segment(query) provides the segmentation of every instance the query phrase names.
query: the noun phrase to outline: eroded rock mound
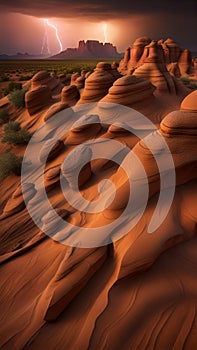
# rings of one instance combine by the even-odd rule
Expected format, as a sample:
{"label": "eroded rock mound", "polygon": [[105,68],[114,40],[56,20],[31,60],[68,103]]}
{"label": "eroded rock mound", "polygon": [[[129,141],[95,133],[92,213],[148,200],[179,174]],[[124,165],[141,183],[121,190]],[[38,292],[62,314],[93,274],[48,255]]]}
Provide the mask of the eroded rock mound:
{"label": "eroded rock mound", "polygon": [[58,103],[53,104],[46,112],[44,116],[44,120],[45,122],[52,118],[55,114],[61,111],[67,109],[65,108],[69,108],[69,105],[66,103],[60,102],[56,102]]}
{"label": "eroded rock mound", "polygon": [[[17,213],[21,211],[25,208],[26,205],[24,204],[26,203],[35,196],[36,192],[36,190],[34,184],[30,183],[25,183],[24,185],[23,183],[23,188],[20,186],[18,187],[4,208],[3,213],[0,217],[0,219],[3,219]],[[25,201],[24,199],[25,197]]]}
{"label": "eroded rock mound", "polygon": [[[82,144],[75,150],[70,154],[68,156],[62,167],[62,173],[68,183],[69,183],[70,187],[76,190],[76,185],[77,183],[80,189],[90,178],[91,176],[91,167],[90,162],[92,153],[91,148],[86,146]],[[77,174],[79,169],[83,169],[81,170],[78,178],[78,182],[75,182],[76,178],[75,174]],[[84,160],[86,160],[85,165],[83,168],[84,162]]]}
{"label": "eroded rock mound", "polygon": [[51,75],[49,72],[45,71],[41,71],[37,73],[36,73],[31,80],[31,88],[32,90],[36,88],[44,85],[48,86],[51,91],[52,94],[59,94],[61,91],[63,87],[63,85],[60,79],[54,75]]}
{"label": "eroded rock mound", "polygon": [[115,81],[113,85],[109,90],[108,94],[100,102],[107,102],[121,104],[126,106],[135,108],[135,106],[145,104],[151,103],[154,98],[153,93],[155,91],[155,87],[147,80],[139,78],[134,75],[125,75]]}
{"label": "eroded rock mound", "polygon": [[[147,139],[136,140],[133,135],[134,127],[129,134],[125,129],[126,122],[118,123],[121,115],[116,115],[107,129],[101,116],[94,113],[80,117],[69,131],[67,137],[76,138],[77,142],[70,145],[60,141],[56,142],[52,148],[52,138],[44,142],[38,155],[41,161],[47,160],[46,169],[44,173],[44,184],[52,210],[45,210],[40,220],[41,230],[36,226],[25,208],[20,187],[10,195],[1,218],[2,229],[0,237],[1,247],[2,278],[0,282],[1,292],[1,331],[3,335],[0,341],[2,348],[19,350],[24,348],[39,349],[45,347],[63,349],[133,349],[158,348],[195,349],[196,343],[195,331],[197,279],[196,230],[197,214],[196,203],[197,191],[196,187],[197,167],[196,146],[197,112],[197,93],[195,90],[183,100],[180,107],[163,117],[159,130],[146,129],[146,122],[134,125],[146,133]],[[152,106],[161,101],[154,95],[156,90],[150,82],[138,77],[127,75],[113,82],[106,97],[106,101],[116,101],[135,106],[142,103],[137,97],[142,96],[147,111],[146,101]],[[88,213],[86,209],[80,211],[68,203],[60,187],[60,174],[76,195],[76,183],[78,183],[81,196],[93,202],[101,195],[99,185],[103,179],[107,179],[116,186],[115,196],[108,206],[104,206],[102,211]],[[82,248],[80,236],[75,246],[64,245],[62,236],[58,236],[62,227],[66,230],[68,224],[74,225],[67,232],[68,237],[79,233],[81,228],[86,228],[87,240],[91,239],[95,229],[101,228],[104,239],[107,226],[114,221],[115,225],[110,232],[112,240],[109,245],[103,240],[101,245],[91,248]],[[176,174],[176,186],[174,196],[165,220],[160,221],[154,232],[149,232],[149,225],[154,216],[161,192],[161,174],[169,180],[164,184],[164,194],[172,189],[172,178],[168,178],[170,165],[174,167]],[[101,124],[104,132],[100,141],[102,148],[102,156],[112,160],[120,151],[119,144],[121,139],[124,152],[120,166],[98,167],[96,162],[91,160],[92,154],[91,143],[85,143],[91,136],[100,138]],[[35,203],[38,202],[40,208],[45,207],[41,193],[35,192],[35,185],[31,183],[24,188],[31,207],[35,210]],[[144,176],[149,186],[143,215],[138,218],[139,200],[144,192]],[[116,222],[126,207],[130,194],[135,211],[129,211],[128,220]],[[57,110],[63,119],[64,115],[61,104],[49,109],[44,118],[45,123],[53,120],[53,113]],[[95,73],[99,74],[103,73],[113,77],[108,66],[100,65]],[[119,146],[107,147],[109,133]],[[145,172],[130,158],[131,153],[137,157]],[[128,117],[138,118],[136,109],[128,112]],[[159,216],[168,203],[164,200],[158,214]],[[169,164],[165,159],[172,154],[173,162]],[[169,95],[164,94],[165,104],[169,103]],[[169,148],[163,148],[162,135]],[[136,215],[139,220],[135,224],[130,226]],[[129,176],[124,169],[124,164],[128,164]],[[160,160],[161,170],[155,159],[156,155]],[[117,238],[122,227],[123,235]],[[51,122],[50,133],[55,125]],[[154,51],[147,58],[154,57]],[[53,237],[54,232],[58,231],[57,236]],[[128,183],[132,179],[131,187]]]}
{"label": "eroded rock mound", "polygon": [[[186,135],[191,138],[191,144],[193,143],[192,140],[196,143],[195,137],[197,134],[197,91],[194,91],[185,98],[182,103],[180,111],[174,111],[167,115],[163,120],[160,126],[162,133],[168,137],[173,137],[173,140],[175,144],[175,137],[178,137],[180,135]],[[190,157],[192,153],[188,153],[188,160],[191,161]],[[192,149],[191,152],[193,153]]]}
{"label": "eroded rock mound", "polygon": [[113,69],[110,64],[103,62],[101,62],[97,64],[97,65],[94,72],[86,79],[85,83],[85,87],[81,95],[81,97],[78,103],[81,104],[85,103],[89,103],[98,101],[105,96],[108,92],[108,90],[112,85],[116,79],[120,77],[120,75],[117,70],[118,69]]}
{"label": "eroded rock mound", "polygon": [[170,63],[177,63],[179,69],[181,74],[182,75],[191,73],[192,67],[192,58],[190,50],[184,50],[180,47],[170,38],[164,41],[163,39],[158,41],[152,40],[146,37],[142,37],[135,40],[132,46],[125,51],[124,59],[120,63],[120,71],[124,73],[132,73],[138,67],[144,64],[148,56],[152,55],[153,51],[157,54],[161,62],[170,67]]}
{"label": "eroded rock mound", "polygon": [[152,50],[148,57],[145,59],[144,64],[139,67],[135,69],[134,74],[138,77],[140,77],[151,81],[152,84],[156,86],[158,91],[163,92],[167,92],[172,94],[176,94],[176,90],[175,87],[174,82],[165,65],[159,58],[159,57],[155,51],[156,50]]}
{"label": "eroded rock mound", "polygon": [[78,89],[77,86],[73,85],[69,85],[71,86],[66,86],[62,89],[61,96],[61,102],[64,103],[68,104],[70,106],[74,106],[76,104],[80,97],[80,94]]}
{"label": "eroded rock mound", "polygon": [[49,87],[45,85],[41,85],[34,88],[27,92],[25,96],[25,101],[27,110],[30,115],[31,116],[39,112],[54,102],[54,101],[52,97],[51,91]]}
{"label": "eroded rock mound", "polygon": [[52,142],[50,139],[46,141],[45,142],[42,147],[39,154],[39,158],[41,163],[48,161],[46,162],[48,162],[52,160],[58,156],[64,147],[64,142],[61,140],[56,141],[52,147]]}
{"label": "eroded rock mound", "polygon": [[87,140],[96,137],[102,128],[98,115],[95,115],[91,114],[89,115],[85,115],[83,116],[72,125],[72,129],[70,130],[66,139],[66,143],[71,144],[78,144],[82,143]]}

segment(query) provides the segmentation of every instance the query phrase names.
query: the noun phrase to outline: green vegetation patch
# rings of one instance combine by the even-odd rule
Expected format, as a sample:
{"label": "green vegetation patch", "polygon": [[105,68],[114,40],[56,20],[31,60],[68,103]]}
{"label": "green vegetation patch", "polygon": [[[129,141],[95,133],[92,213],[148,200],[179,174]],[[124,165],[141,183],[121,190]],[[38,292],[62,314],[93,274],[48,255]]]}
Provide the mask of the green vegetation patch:
{"label": "green vegetation patch", "polygon": [[0,112],[0,125],[8,122],[9,120],[9,116],[8,112],[4,109],[1,109]]}
{"label": "green vegetation patch", "polygon": [[9,151],[7,151],[0,156],[0,177],[1,181],[3,179],[12,173],[13,173],[18,176],[20,176],[21,172],[22,158],[17,156],[13,153]]}
{"label": "green vegetation patch", "polygon": [[10,93],[8,96],[9,101],[17,108],[23,107],[24,109],[25,105],[25,95],[28,89],[25,88],[21,90],[16,90]]}
{"label": "green vegetation patch", "polygon": [[4,134],[2,138],[2,142],[4,143],[15,144],[27,144],[29,141],[31,137],[31,135],[27,130],[23,129],[21,129],[20,124],[17,122],[8,122],[4,127]]}

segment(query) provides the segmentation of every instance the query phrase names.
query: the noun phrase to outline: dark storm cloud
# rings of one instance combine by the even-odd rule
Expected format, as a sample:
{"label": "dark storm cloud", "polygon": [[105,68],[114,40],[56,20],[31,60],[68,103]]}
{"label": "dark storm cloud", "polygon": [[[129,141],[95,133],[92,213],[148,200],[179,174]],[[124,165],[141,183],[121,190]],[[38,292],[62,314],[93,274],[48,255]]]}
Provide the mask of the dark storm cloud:
{"label": "dark storm cloud", "polygon": [[129,15],[133,15],[141,13],[147,14],[162,13],[171,13],[178,14],[183,13],[187,16],[194,15],[196,11],[196,0],[190,0],[181,1],[173,0],[167,0],[163,1],[155,0],[138,0],[134,1],[130,0],[129,1],[121,0],[87,0],[83,1],[77,0],[34,0],[30,1],[24,0],[0,0],[0,6],[9,11],[16,12],[41,17],[71,17],[86,17],[90,18],[92,17],[97,19],[102,18],[111,18],[128,17]]}

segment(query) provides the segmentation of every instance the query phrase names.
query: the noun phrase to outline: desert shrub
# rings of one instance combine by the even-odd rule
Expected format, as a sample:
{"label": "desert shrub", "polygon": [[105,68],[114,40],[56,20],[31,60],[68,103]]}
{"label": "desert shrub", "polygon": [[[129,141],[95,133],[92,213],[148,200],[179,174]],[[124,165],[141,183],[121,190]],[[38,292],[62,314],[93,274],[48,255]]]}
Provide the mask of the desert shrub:
{"label": "desert shrub", "polygon": [[190,82],[190,78],[186,75],[184,75],[180,77],[180,80],[184,83],[182,84],[188,85]]}
{"label": "desert shrub", "polygon": [[12,144],[27,144],[29,141],[31,137],[27,130],[20,130],[16,132],[12,131],[9,132],[4,134],[4,136],[2,138],[2,142]]}
{"label": "desert shrub", "polygon": [[21,90],[22,88],[22,83],[19,83],[13,81],[9,82],[9,83],[7,87],[3,89],[3,92],[4,96],[8,95],[9,93],[14,91],[17,90]]}
{"label": "desert shrub", "polygon": [[9,115],[7,111],[3,109],[1,110],[0,111],[0,124],[3,124],[8,122],[9,120]]}
{"label": "desert shrub", "polygon": [[4,179],[7,176],[12,173],[19,176],[21,172],[22,159],[24,158],[20,157],[19,157],[9,151],[7,151],[0,156],[0,179]]}
{"label": "desert shrub", "polygon": [[26,81],[31,79],[32,77],[32,75],[28,75],[24,76],[25,75],[21,75],[19,79],[21,81]]}
{"label": "desert shrub", "polygon": [[7,123],[4,127],[4,132],[6,133],[11,131],[16,132],[20,130],[21,129],[20,127],[20,123],[16,122],[11,122]]}
{"label": "desert shrub", "polygon": [[195,83],[190,83],[189,86],[190,89],[195,90],[197,89],[197,84]]}
{"label": "desert shrub", "polygon": [[29,141],[31,137],[31,135],[27,130],[23,129],[20,128],[20,124],[16,122],[10,122],[4,126],[4,134],[2,138],[2,142],[6,142],[10,144],[27,144]]}
{"label": "desert shrub", "polygon": [[0,79],[1,82],[4,82],[9,81],[9,76],[4,74],[1,74]]}
{"label": "desert shrub", "polygon": [[10,93],[8,97],[9,100],[16,108],[25,107],[25,95],[27,91],[27,89],[25,88],[21,90],[16,90]]}

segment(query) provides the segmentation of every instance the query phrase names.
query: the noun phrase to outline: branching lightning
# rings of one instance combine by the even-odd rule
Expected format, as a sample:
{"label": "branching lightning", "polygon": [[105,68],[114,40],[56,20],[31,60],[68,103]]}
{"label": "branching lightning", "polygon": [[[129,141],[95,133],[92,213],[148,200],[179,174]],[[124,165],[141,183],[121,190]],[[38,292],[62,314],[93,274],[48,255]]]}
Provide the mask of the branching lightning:
{"label": "branching lightning", "polygon": [[46,22],[44,22],[45,24],[45,28],[42,44],[41,55],[44,54],[45,50],[46,47],[46,54],[50,55],[50,53],[48,41],[47,29]]}
{"label": "branching lightning", "polygon": [[45,28],[45,32],[44,34],[42,48],[41,53],[42,55],[44,51],[44,47],[46,47],[48,55],[49,53],[50,55],[50,51],[48,43],[47,26],[52,28],[53,30],[54,28],[56,38],[59,45],[59,52],[63,51],[63,46],[62,44],[59,36],[57,27],[53,24],[49,22],[49,19],[44,19]]}

